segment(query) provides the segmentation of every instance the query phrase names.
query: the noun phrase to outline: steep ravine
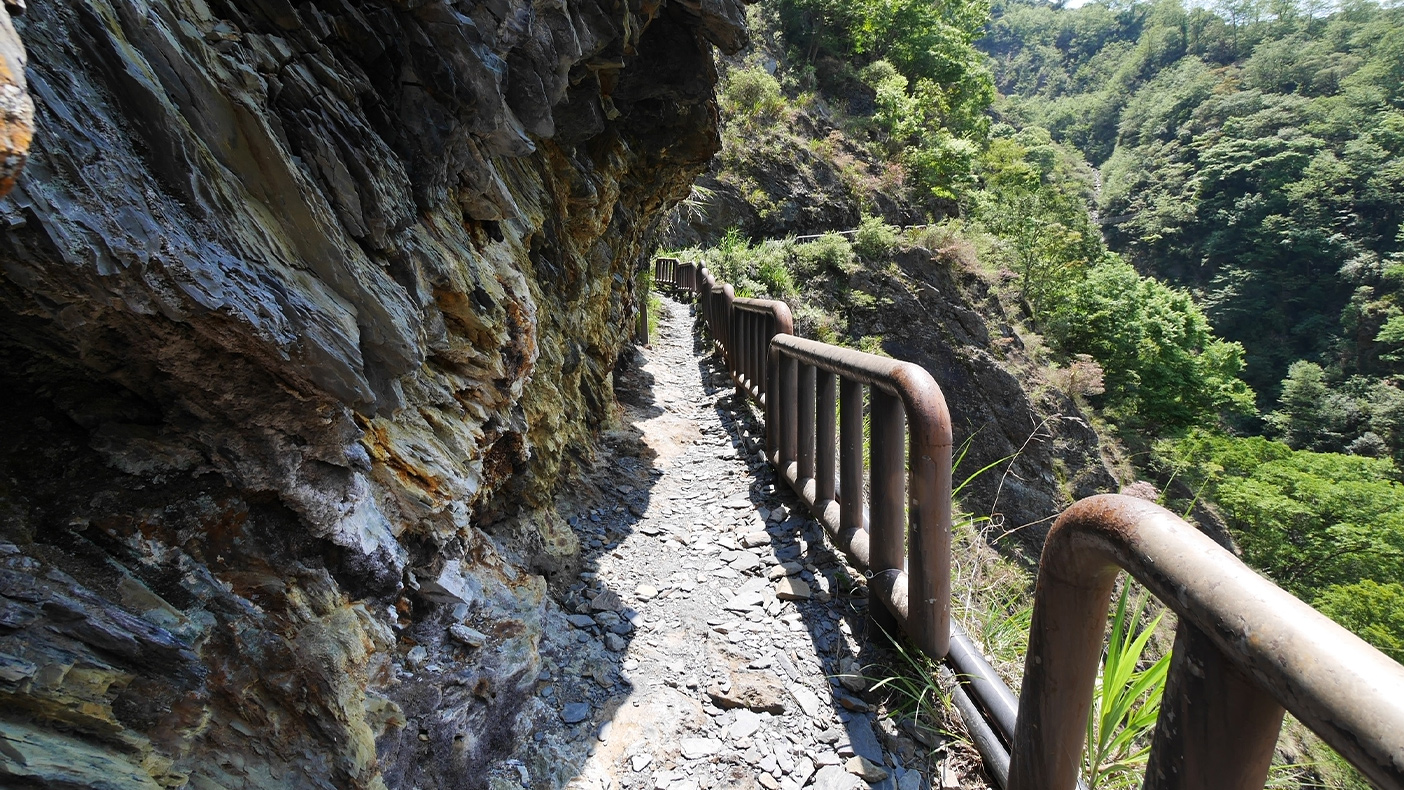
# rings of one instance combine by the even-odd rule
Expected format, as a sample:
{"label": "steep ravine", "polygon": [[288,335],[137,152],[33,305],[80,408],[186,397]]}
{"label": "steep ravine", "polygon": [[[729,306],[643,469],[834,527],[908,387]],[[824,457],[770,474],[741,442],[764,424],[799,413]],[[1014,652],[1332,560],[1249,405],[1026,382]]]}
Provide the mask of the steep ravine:
{"label": "steep ravine", "polygon": [[575,566],[580,545],[550,504],[558,486],[589,460],[594,432],[613,418],[612,370],[635,308],[631,282],[653,228],[718,148],[713,45],[732,52],[746,41],[738,0],[78,0],[33,3],[16,24],[27,49],[38,131],[24,175],[0,208],[0,391],[6,393],[0,459],[0,785],[49,788],[485,787],[524,734],[516,719],[538,674],[550,583]]}

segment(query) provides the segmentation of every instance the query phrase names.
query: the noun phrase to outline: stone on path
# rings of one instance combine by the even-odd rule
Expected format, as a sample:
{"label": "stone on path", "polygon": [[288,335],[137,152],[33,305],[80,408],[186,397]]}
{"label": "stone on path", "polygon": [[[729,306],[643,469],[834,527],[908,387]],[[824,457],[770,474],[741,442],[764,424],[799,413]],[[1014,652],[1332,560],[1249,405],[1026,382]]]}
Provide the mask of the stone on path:
{"label": "stone on path", "polygon": [[715,705],[724,709],[743,708],[748,710],[766,712],[779,715],[785,712],[784,690],[777,679],[769,673],[747,673],[732,673],[730,687],[724,692],[717,685],[710,688],[707,693]]}
{"label": "stone on path", "polygon": [[568,724],[578,723],[588,718],[591,713],[591,706],[587,703],[570,703],[565,706],[561,713],[561,717],[564,722]]}
{"label": "stone on path", "polygon": [[868,688],[868,681],[862,674],[862,669],[858,662],[851,657],[846,657],[840,660],[840,673],[837,677],[843,686],[853,692],[860,692]]}
{"label": "stone on path", "polygon": [[647,601],[656,597],[659,591],[654,586],[646,584],[640,584],[634,591],[635,596],[642,601]]}
{"label": "stone on path", "polygon": [[880,782],[888,777],[888,771],[883,767],[876,764],[861,756],[855,756],[845,762],[845,768],[848,772],[857,776],[870,783]]}
{"label": "stone on path", "polygon": [[619,595],[611,590],[604,590],[592,599],[590,603],[591,608],[596,611],[620,611],[624,607]]}
{"label": "stone on path", "polygon": [[782,578],[786,576],[792,576],[801,573],[803,567],[800,563],[791,561],[781,563],[771,568],[767,573],[768,578],[774,580]]}
{"label": "stone on path", "polygon": [[749,710],[742,709],[737,711],[735,720],[728,729],[728,734],[734,741],[751,736],[760,728],[761,719],[757,714]]}
{"label": "stone on path", "polygon": [[[751,507],[751,502],[748,495],[742,494],[730,498],[723,502],[721,507],[731,509],[741,509]],[[730,453],[723,457],[729,458],[732,457]]]}
{"label": "stone on path", "polygon": [[596,625],[595,619],[587,615],[576,614],[567,616],[567,621],[572,625],[578,628],[588,628]]}
{"label": "stone on path", "polygon": [[682,756],[688,759],[700,759],[715,754],[721,750],[722,746],[721,741],[710,738],[686,738],[681,740],[679,745]]}
{"label": "stone on path", "polygon": [[822,709],[822,704],[816,694],[804,686],[795,685],[790,688],[790,692],[797,702],[807,718],[813,719],[817,717]]}
{"label": "stone on path", "polygon": [[803,580],[791,576],[787,576],[779,581],[775,589],[775,596],[782,600],[806,600],[810,598],[811,594],[809,587]]}
{"label": "stone on path", "polygon": [[751,548],[768,545],[772,542],[772,538],[769,533],[762,531],[754,531],[744,535],[741,540],[744,547]]}
{"label": "stone on path", "polygon": [[789,778],[793,780],[798,786],[803,787],[815,771],[815,764],[807,757],[801,757],[796,760],[794,769],[790,773]]}
{"label": "stone on path", "polygon": [[814,782],[814,790],[857,790],[861,780],[838,765],[828,765],[819,770]]}
{"label": "stone on path", "polygon": [[852,753],[866,758],[875,763],[884,763],[883,750],[873,730],[869,717],[860,715],[854,717],[844,724]]}
{"label": "stone on path", "polygon": [[735,570],[743,572],[743,573],[760,567],[760,560],[754,554],[748,553],[743,553],[730,563],[730,567]]}
{"label": "stone on path", "polygon": [[[652,761],[652,755],[646,752],[641,752],[633,755],[630,760],[632,771],[639,772],[645,769]],[[902,790],[910,790],[907,787]]]}
{"label": "stone on path", "polygon": [[743,585],[729,601],[722,608],[735,611],[744,611],[761,605],[764,601],[764,592],[767,585],[765,581],[760,579],[752,579]]}

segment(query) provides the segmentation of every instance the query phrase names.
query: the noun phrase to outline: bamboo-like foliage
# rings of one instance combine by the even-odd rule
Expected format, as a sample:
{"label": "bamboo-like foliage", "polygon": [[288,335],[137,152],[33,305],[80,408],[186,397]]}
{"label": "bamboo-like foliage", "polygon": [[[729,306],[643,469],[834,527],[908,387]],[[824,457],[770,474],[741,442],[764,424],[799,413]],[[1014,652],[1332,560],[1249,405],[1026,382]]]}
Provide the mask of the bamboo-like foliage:
{"label": "bamboo-like foliage", "polygon": [[1158,716],[1171,654],[1167,653],[1147,667],[1139,669],[1147,646],[1164,613],[1157,614],[1144,628],[1139,626],[1150,596],[1145,593],[1138,595],[1129,612],[1130,583],[1123,586],[1112,623],[1112,631],[1104,656],[1102,669],[1094,689],[1093,703],[1087,723],[1087,736],[1083,759],[1084,774],[1090,789],[1137,786],[1149,755],[1150,737]]}

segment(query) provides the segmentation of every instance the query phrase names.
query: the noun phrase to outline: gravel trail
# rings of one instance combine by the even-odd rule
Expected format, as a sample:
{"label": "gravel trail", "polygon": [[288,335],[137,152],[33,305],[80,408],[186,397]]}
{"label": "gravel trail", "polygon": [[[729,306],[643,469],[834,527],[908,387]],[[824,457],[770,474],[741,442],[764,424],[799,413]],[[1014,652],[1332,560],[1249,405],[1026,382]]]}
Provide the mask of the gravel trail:
{"label": "gravel trail", "polygon": [[665,299],[666,314],[653,347],[641,350],[643,365],[618,383],[624,419],[645,448],[637,470],[607,458],[614,478],[596,482],[617,500],[571,516],[591,561],[566,596],[569,630],[558,640],[575,649],[576,659],[547,662],[543,701],[569,728],[549,736],[590,742],[569,785],[577,790],[692,790],[763,787],[769,790],[916,790],[932,786],[923,757],[943,741],[933,732],[877,716],[864,692],[861,651],[867,599],[823,538],[822,531],[787,490],[777,495],[774,476],[760,458],[750,411],[733,403],[730,382],[694,339],[690,307]]}

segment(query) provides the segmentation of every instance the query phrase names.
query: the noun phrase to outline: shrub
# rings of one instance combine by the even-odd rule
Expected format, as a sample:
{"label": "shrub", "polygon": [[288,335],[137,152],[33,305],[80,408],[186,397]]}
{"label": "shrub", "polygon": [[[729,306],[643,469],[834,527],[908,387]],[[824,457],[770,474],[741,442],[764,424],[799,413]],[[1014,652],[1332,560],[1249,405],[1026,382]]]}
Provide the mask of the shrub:
{"label": "shrub", "polygon": [[751,120],[771,120],[777,118],[786,104],[779,82],[762,68],[752,68],[732,71],[728,78],[723,93],[723,102],[729,113]]}
{"label": "shrub", "polygon": [[1077,403],[1081,404],[1087,396],[1102,395],[1105,391],[1104,369],[1090,355],[1077,353],[1066,368],[1055,368],[1049,372],[1049,380]]}
{"label": "shrub", "polygon": [[853,249],[864,259],[870,261],[879,261],[889,256],[898,243],[899,231],[896,227],[888,225],[879,218],[869,216],[863,219],[854,236]]}
{"label": "shrub", "polygon": [[754,278],[764,294],[772,298],[781,298],[798,294],[794,279],[786,262],[786,245],[778,242],[768,241],[752,249],[752,257]]}
{"label": "shrub", "polygon": [[854,252],[852,244],[842,235],[831,233],[809,242],[793,245],[792,252],[795,262],[795,269],[798,274],[811,276],[823,274],[827,272],[848,273],[853,264]]}

